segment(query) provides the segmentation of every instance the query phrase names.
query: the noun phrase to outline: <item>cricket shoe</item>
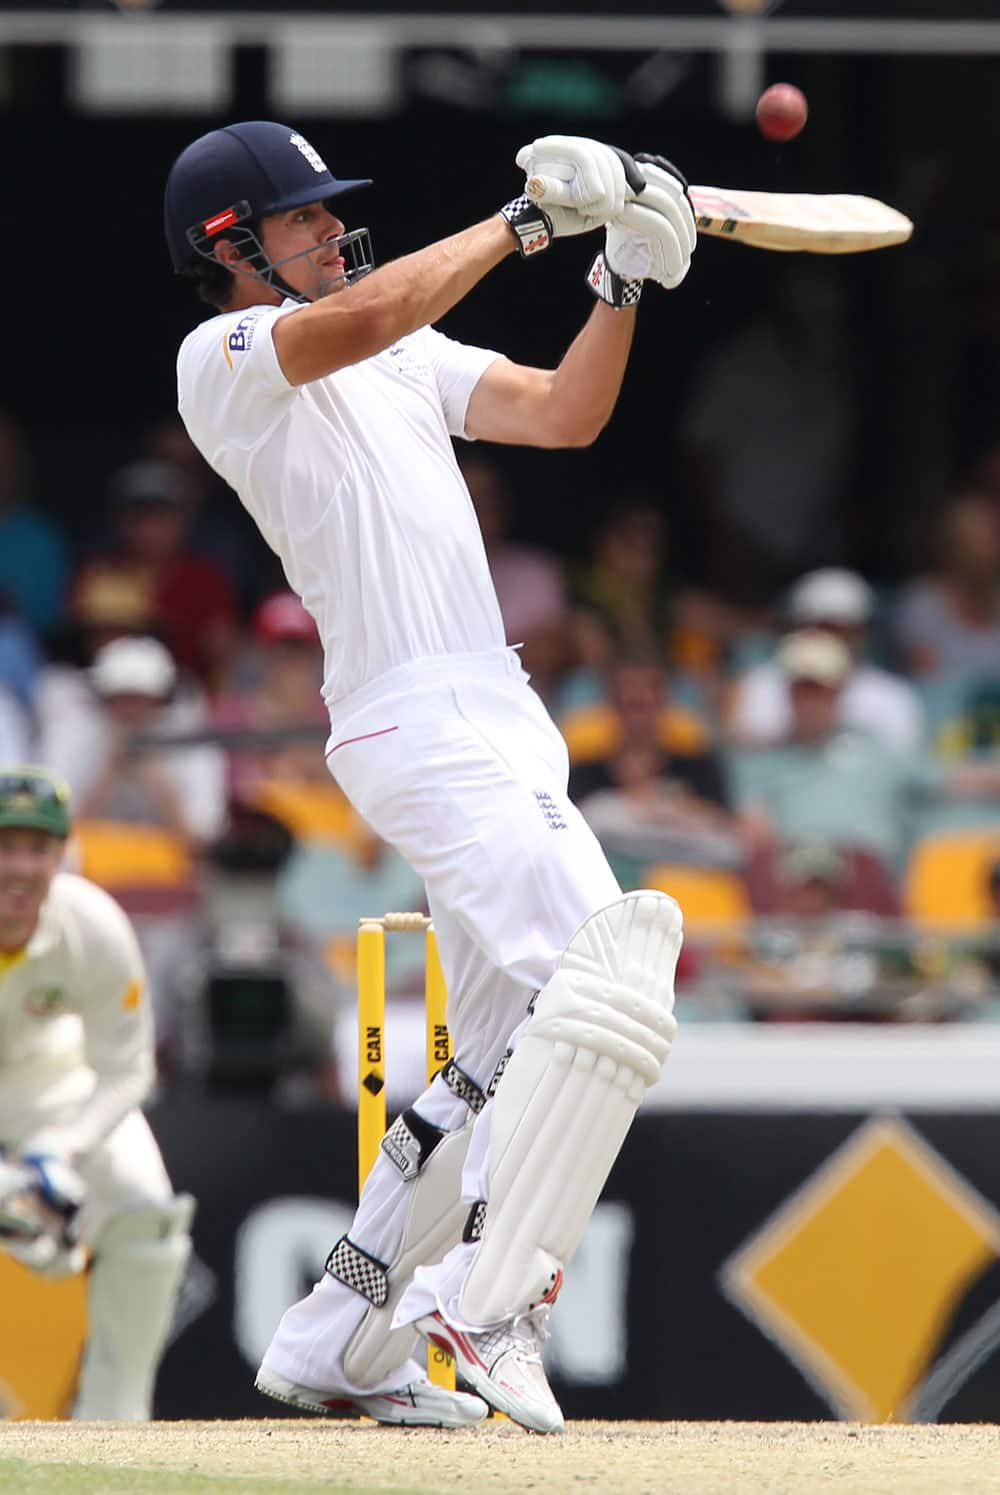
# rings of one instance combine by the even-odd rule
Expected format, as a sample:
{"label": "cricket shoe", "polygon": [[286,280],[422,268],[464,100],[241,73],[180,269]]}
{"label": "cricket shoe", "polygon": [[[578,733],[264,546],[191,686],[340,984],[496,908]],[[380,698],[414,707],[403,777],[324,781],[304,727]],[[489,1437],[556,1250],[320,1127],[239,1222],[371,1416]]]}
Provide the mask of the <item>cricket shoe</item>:
{"label": "cricket shoe", "polygon": [[383,1424],[399,1426],[423,1426],[454,1429],[477,1425],[486,1419],[490,1410],[480,1397],[439,1387],[428,1380],[417,1380],[390,1392],[354,1397],[343,1394],[329,1394],[284,1378],[273,1371],[261,1368],[254,1387],[263,1394],[306,1412],[333,1417],[367,1417]]}
{"label": "cricket shoe", "polygon": [[545,1322],[548,1310],[544,1307],[517,1316],[496,1328],[478,1332],[458,1329],[447,1323],[437,1311],[417,1320],[414,1326],[424,1338],[454,1357],[457,1374],[494,1408],[530,1430],[542,1433],[564,1432],[564,1418],[548,1384],[540,1353],[540,1341],[546,1337]]}

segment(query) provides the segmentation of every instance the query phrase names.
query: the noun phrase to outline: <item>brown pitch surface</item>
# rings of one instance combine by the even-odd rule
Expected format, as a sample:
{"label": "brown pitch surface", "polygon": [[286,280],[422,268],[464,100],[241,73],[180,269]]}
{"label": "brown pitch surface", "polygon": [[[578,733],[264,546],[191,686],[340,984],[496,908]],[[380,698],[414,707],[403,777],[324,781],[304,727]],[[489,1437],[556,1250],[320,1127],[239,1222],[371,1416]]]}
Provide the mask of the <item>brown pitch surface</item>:
{"label": "brown pitch surface", "polygon": [[[0,1436],[0,1460],[9,1490],[20,1484],[15,1472],[23,1460],[25,1491],[46,1489],[44,1465],[74,1466],[78,1477],[106,1475],[108,1487],[153,1490],[203,1489],[216,1482],[220,1492],[310,1489],[420,1493],[469,1490],[486,1495],[581,1495],[588,1490],[615,1495],[803,1495],[831,1491],[863,1495],[958,1495],[1000,1492],[1000,1430],[992,1426],[862,1426],[835,1423],[791,1424],[577,1422],[561,1437],[534,1437],[510,1423],[490,1424],[470,1432],[387,1429],[370,1423],[279,1420],[130,1424],[6,1423]],[[54,1468],[52,1490],[61,1486]]]}

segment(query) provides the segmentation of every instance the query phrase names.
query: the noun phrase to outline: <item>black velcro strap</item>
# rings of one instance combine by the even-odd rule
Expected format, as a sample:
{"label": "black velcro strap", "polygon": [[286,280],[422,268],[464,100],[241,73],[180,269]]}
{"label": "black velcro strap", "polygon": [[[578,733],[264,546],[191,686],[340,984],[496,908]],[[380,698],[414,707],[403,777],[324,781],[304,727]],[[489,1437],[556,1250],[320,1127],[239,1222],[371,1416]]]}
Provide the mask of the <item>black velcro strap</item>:
{"label": "black velcro strap", "polygon": [[481,1239],[485,1226],[487,1202],[480,1199],[474,1203],[467,1218],[463,1231],[462,1242],[475,1242]]}
{"label": "black velcro strap", "polygon": [[345,1233],[335,1245],[324,1264],[326,1272],[366,1299],[375,1307],[383,1307],[387,1300],[389,1291],[387,1266],[352,1243]]}
{"label": "black velcro strap", "polygon": [[478,1114],[485,1106],[487,1097],[475,1082],[455,1063],[454,1059],[449,1059],[441,1071],[441,1078],[456,1097],[464,1101],[474,1114]]}
{"label": "black velcro strap", "polygon": [[611,146],[610,148],[621,160],[625,173],[627,185],[638,196],[644,191],[647,184],[645,178],[637,167],[635,158],[619,147]]}
{"label": "black velcro strap", "polygon": [[487,1099],[492,1099],[495,1094],[500,1081],[505,1070],[512,1056],[513,1051],[508,1049],[498,1063],[486,1091]]}
{"label": "black velcro strap", "polygon": [[657,166],[662,170],[675,177],[686,193],[689,185],[687,178],[671,161],[661,155],[643,152],[635,155],[633,159],[634,163],[649,163]]}
{"label": "black velcro strap", "polygon": [[382,1150],[399,1171],[404,1180],[411,1180],[417,1177],[435,1148],[445,1134],[444,1130],[428,1122],[412,1108],[408,1108],[396,1120],[382,1139],[381,1146]]}
{"label": "black velcro strap", "polygon": [[542,208],[526,195],[522,194],[502,206],[499,211],[515,236],[521,258],[528,259],[548,249],[552,238],[552,222]]}

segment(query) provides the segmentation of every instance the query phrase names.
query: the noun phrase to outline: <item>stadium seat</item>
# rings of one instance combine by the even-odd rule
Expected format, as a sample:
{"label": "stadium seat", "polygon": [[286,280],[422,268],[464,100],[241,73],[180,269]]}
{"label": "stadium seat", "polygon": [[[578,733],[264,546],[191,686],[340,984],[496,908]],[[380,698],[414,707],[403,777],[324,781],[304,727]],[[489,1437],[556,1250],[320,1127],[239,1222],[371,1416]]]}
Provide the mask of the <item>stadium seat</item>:
{"label": "stadium seat", "polygon": [[[611,705],[602,701],[572,710],[560,719],[559,725],[568,745],[571,762],[575,764],[600,760],[613,756],[620,746],[621,728],[618,716]],[[665,752],[682,755],[689,755],[707,751],[710,744],[710,733],[705,721],[693,710],[674,704],[663,707],[658,726],[659,745]]]}
{"label": "stadium seat", "polygon": [[188,848],[181,837],[161,827],[95,819],[77,821],[73,828],[72,867],[112,894],[131,913],[174,911],[195,901],[197,895],[194,866]]}
{"label": "stadium seat", "polygon": [[677,899],[683,911],[686,935],[726,935],[741,929],[750,915],[749,895],[742,877],[732,870],[677,864],[657,864],[647,869],[642,878],[642,885],[669,894]]}
{"label": "stadium seat", "polygon": [[1000,835],[993,829],[926,836],[913,847],[905,873],[903,893],[904,912],[915,920],[928,925],[968,929],[994,918],[988,895],[989,868],[1000,858]]}
{"label": "stadium seat", "polygon": [[338,786],[334,782],[271,778],[260,782],[253,796],[253,807],[272,816],[286,826],[298,842],[332,844],[348,850],[356,849],[371,838],[371,834]]}

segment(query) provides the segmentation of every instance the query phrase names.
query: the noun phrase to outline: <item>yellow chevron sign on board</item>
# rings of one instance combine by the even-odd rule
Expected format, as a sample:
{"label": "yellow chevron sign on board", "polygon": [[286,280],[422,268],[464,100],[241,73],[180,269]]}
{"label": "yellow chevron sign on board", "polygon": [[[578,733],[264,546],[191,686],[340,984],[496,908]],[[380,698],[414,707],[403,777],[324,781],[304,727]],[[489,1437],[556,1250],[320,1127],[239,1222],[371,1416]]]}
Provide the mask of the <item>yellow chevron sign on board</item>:
{"label": "yellow chevron sign on board", "polygon": [[[918,1402],[934,1371],[952,1316],[974,1282],[1000,1257],[1000,1214],[905,1122],[896,1118],[866,1122],[807,1180],[721,1268],[724,1293],[781,1348],[843,1417],[869,1422],[932,1420]],[[948,1365],[954,1390],[964,1377],[961,1348]],[[970,1345],[965,1374],[978,1362]],[[982,1351],[983,1331],[968,1336]]]}

